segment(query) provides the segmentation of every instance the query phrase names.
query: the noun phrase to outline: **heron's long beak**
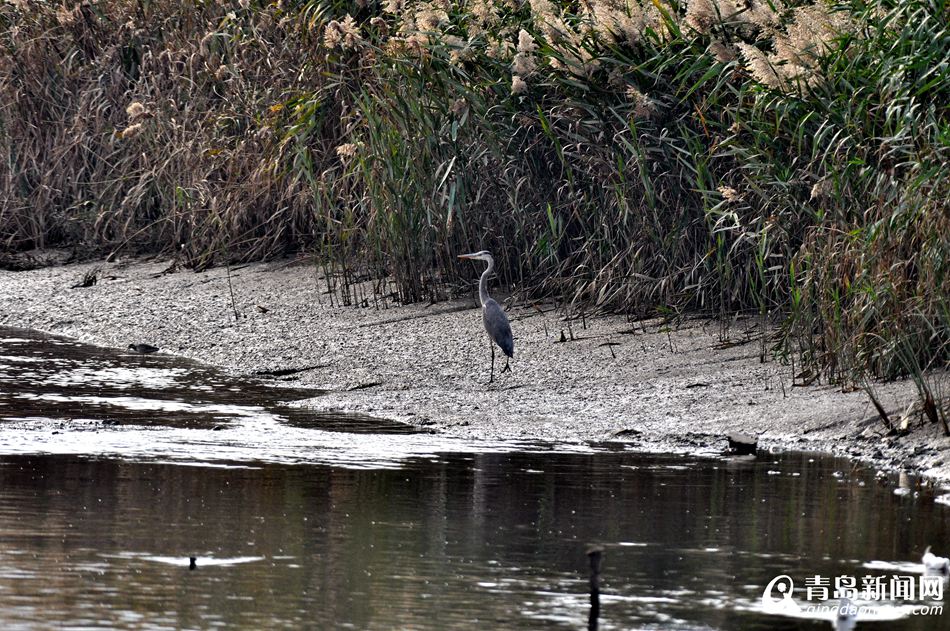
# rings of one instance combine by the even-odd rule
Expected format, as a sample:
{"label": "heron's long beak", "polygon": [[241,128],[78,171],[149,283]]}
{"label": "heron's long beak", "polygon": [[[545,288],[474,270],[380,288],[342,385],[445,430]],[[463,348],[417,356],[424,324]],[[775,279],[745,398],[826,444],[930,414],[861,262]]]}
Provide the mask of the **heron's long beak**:
{"label": "heron's long beak", "polygon": [[458,258],[461,259],[473,259],[474,257],[474,253],[469,253],[471,254],[467,254],[459,255]]}

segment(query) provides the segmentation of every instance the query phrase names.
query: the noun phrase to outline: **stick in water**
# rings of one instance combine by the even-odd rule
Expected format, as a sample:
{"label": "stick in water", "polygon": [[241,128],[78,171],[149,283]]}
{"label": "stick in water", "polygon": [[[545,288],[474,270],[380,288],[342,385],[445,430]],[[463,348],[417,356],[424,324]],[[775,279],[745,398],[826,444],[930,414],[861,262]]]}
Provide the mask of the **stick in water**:
{"label": "stick in water", "polygon": [[596,631],[598,627],[598,622],[600,606],[599,599],[599,582],[603,549],[597,546],[592,546],[588,548],[587,553],[590,563],[590,610],[588,626],[588,631]]}

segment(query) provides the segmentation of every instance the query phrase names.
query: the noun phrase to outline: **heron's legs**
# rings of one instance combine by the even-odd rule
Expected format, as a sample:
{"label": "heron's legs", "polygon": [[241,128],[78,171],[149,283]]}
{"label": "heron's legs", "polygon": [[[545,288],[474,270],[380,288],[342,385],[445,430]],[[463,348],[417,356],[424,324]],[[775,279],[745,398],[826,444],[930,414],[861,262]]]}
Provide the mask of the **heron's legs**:
{"label": "heron's legs", "polygon": [[506,357],[506,363],[504,367],[501,371],[501,374],[504,374],[506,372],[510,372],[511,370],[509,363],[510,358]]}
{"label": "heron's legs", "polygon": [[491,368],[489,384],[493,382],[493,376],[495,357],[494,345],[489,337],[489,342],[491,353]]}

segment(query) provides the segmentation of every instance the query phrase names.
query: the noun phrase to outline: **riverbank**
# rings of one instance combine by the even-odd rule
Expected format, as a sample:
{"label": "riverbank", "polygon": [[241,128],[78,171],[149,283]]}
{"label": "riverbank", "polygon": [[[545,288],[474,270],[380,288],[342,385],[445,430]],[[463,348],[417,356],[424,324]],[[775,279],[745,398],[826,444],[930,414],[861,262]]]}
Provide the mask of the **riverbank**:
{"label": "riverbank", "polygon": [[[327,395],[304,401],[308,407],[368,414],[403,421],[449,435],[468,438],[579,441],[623,440],[638,448],[657,451],[725,446],[724,434],[736,431],[758,435],[761,446],[847,454],[882,467],[907,469],[950,480],[950,442],[936,426],[914,420],[907,436],[888,436],[864,392],[822,384],[802,385],[789,367],[771,359],[762,341],[763,323],[749,319],[733,321],[727,329],[712,320],[693,320],[677,325],[655,320],[631,322],[621,317],[599,317],[569,322],[549,307],[510,308],[516,350],[510,374],[496,374],[495,383],[488,385],[489,351],[474,297],[431,305],[396,306],[374,299],[371,289],[359,306],[343,306],[328,292],[320,270],[307,262],[258,263],[230,270],[218,268],[196,274],[189,271],[167,273],[169,260],[70,265],[19,272],[0,271],[0,325],[35,328],[115,348],[143,342],[242,374],[270,373],[290,383],[326,389]],[[875,392],[888,411],[898,417],[915,395],[911,382],[878,385]],[[85,288],[79,285],[94,271],[98,282]]]}

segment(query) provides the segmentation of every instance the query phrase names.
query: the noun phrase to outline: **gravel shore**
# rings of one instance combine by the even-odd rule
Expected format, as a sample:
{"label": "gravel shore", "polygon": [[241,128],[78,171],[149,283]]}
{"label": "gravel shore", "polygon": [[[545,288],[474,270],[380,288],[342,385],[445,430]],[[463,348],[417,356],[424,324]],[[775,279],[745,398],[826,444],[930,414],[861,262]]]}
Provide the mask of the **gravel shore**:
{"label": "gravel shore", "polygon": [[[101,345],[121,347],[143,342],[241,374],[300,370],[282,379],[327,390],[327,394],[302,403],[315,409],[357,412],[398,420],[464,438],[582,441],[622,440],[638,448],[657,451],[725,446],[724,434],[735,431],[758,435],[762,446],[847,454],[885,468],[900,468],[950,480],[950,442],[936,426],[915,421],[908,436],[888,436],[864,392],[819,384],[802,386],[789,367],[771,359],[763,344],[761,322],[740,319],[726,328],[714,321],[692,320],[675,326],[658,320],[631,322],[621,317],[599,317],[569,322],[551,308],[515,307],[509,310],[516,341],[511,373],[500,375],[488,386],[489,350],[474,297],[431,305],[385,306],[371,298],[365,306],[341,306],[328,292],[318,267],[301,262],[258,263],[230,270],[230,289],[226,268],[163,274],[170,260],[69,265],[21,272],[0,271],[0,325],[40,329]],[[898,417],[915,395],[911,382],[880,384],[874,390],[886,408]],[[91,287],[74,287],[95,270],[99,281]]]}

